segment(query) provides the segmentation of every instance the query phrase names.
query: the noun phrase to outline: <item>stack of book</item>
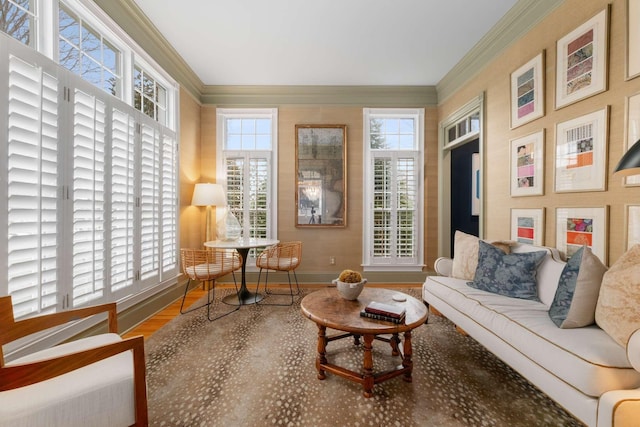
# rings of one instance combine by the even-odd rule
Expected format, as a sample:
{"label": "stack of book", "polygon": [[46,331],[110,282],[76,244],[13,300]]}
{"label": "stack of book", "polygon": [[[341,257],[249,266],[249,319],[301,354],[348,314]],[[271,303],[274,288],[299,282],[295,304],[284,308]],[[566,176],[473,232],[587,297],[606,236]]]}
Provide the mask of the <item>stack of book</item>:
{"label": "stack of book", "polygon": [[399,324],[404,322],[406,313],[405,308],[389,304],[372,301],[360,312],[360,316],[363,317],[386,321]]}

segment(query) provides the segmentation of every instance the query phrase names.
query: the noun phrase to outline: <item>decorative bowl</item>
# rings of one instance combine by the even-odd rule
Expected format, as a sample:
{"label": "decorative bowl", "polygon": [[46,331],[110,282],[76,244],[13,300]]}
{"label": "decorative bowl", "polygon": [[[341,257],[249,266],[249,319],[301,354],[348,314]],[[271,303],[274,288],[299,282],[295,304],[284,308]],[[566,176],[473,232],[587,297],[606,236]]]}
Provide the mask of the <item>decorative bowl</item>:
{"label": "decorative bowl", "polygon": [[338,279],[335,279],[331,282],[336,285],[338,291],[342,298],[349,300],[356,300],[363,289],[368,279],[363,279],[359,282],[355,283],[351,283],[339,281]]}

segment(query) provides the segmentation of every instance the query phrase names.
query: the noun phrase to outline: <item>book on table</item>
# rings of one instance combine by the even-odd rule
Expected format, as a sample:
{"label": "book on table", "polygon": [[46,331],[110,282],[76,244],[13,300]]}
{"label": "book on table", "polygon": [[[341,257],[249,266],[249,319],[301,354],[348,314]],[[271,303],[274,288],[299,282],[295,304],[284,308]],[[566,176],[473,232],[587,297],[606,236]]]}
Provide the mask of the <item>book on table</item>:
{"label": "book on table", "polygon": [[360,316],[366,318],[385,321],[393,323],[398,324],[404,323],[405,318],[405,314],[404,314],[400,317],[392,317],[381,314],[374,313],[365,311],[365,310],[360,311]]}
{"label": "book on table", "polygon": [[372,301],[365,307],[364,311],[367,313],[377,314],[389,317],[398,319],[404,317],[406,313],[405,308],[400,306]]}

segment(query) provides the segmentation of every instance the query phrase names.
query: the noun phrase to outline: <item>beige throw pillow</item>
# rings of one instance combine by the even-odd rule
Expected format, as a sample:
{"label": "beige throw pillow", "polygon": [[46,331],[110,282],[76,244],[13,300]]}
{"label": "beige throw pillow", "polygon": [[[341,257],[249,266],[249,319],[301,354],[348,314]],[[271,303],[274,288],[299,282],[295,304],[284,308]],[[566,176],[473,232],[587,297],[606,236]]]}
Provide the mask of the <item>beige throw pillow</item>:
{"label": "beige throw pillow", "polygon": [[[452,267],[451,277],[467,280],[473,280],[474,278],[478,263],[479,242],[479,238],[475,236],[457,230],[454,235],[454,255]],[[506,254],[510,254],[510,248],[515,242],[507,240],[499,241],[488,242],[500,249]]]}
{"label": "beige throw pillow", "polygon": [[601,328],[617,342],[625,348],[632,333],[640,327],[640,243],[632,247],[616,261],[604,275],[596,308],[595,317],[597,325]]}

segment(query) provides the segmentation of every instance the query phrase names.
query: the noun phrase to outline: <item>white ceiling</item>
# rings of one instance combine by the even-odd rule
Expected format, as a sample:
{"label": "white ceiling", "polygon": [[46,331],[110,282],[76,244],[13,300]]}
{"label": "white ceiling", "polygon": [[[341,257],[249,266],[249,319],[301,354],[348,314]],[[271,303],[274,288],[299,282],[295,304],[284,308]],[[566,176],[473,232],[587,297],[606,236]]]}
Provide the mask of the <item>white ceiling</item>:
{"label": "white ceiling", "polygon": [[134,0],[137,4],[206,85],[436,85],[518,0],[246,0]]}

